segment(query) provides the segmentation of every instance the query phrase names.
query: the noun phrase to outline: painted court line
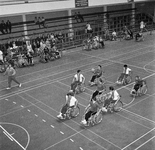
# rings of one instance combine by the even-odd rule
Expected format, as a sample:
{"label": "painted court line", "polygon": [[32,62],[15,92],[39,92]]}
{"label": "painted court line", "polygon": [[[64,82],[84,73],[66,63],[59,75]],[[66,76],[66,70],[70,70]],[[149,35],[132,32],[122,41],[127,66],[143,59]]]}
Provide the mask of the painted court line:
{"label": "painted court line", "polygon": [[124,150],[129,147],[129,146],[133,144],[144,137],[145,136],[147,135],[154,130],[155,130],[155,128],[152,129],[141,136],[129,144],[127,145],[123,148],[120,150]]}
{"label": "painted court line", "polygon": [[[84,129],[80,131],[75,130],[75,129],[63,122],[64,125],[68,127],[74,131],[78,134],[78,133],[90,141],[94,143],[105,150],[108,150],[96,142],[92,140],[86,136],[81,133]],[[59,113],[59,112],[47,105],[37,99],[26,93],[24,94],[26,94],[30,97],[36,100],[44,105],[58,113]],[[58,119],[56,117],[50,114],[36,105],[34,103],[33,105],[43,112],[55,119]],[[120,149],[122,148],[120,148],[116,145],[107,140],[102,137],[102,139],[106,141],[116,147]],[[43,150],[46,150],[52,147],[53,147],[58,144],[61,143],[60,141],[52,145],[45,149]],[[71,137],[73,136],[70,136],[66,138],[67,139],[62,140],[62,142],[70,138]],[[24,99],[29,102],[28,100],[23,97],[23,99]],[[92,131],[90,130],[92,132],[98,136],[100,135],[98,135]],[[75,122],[76,124],[81,125],[79,123]],[[72,121],[74,122],[73,119]]]}
{"label": "painted court line", "polygon": [[74,140],[72,139],[69,140],[72,142],[74,142]]}
{"label": "painted court line", "polygon": [[[25,150],[26,150],[30,142],[30,136],[27,130],[23,127],[17,124],[5,122],[0,122],[0,124],[1,128],[3,123],[4,124],[7,125],[5,124],[9,125],[13,125],[18,127],[25,131],[27,135],[27,143],[24,149]],[[14,140],[15,140],[12,136],[10,137]],[[5,130],[5,129],[4,128],[4,130]],[[18,142],[18,141],[17,140],[17,142]]]}
{"label": "painted court line", "polygon": [[137,150],[146,144],[150,141],[155,138],[155,136],[154,136],[148,140],[135,149],[136,150]]}
{"label": "painted court line", "polygon": [[12,141],[14,140],[10,137],[12,136],[9,136],[9,134],[7,134],[4,130],[3,133]]}
{"label": "painted court line", "polygon": [[[49,68],[36,71],[22,75],[17,77],[17,78],[20,77],[21,77],[34,74],[38,72],[39,72],[39,73],[44,71],[47,70],[51,69],[62,66],[62,64],[60,65],[58,65],[53,67],[49,67]],[[124,48],[120,48],[117,50],[121,50],[126,49],[132,47],[136,46],[135,45],[131,45],[129,46]],[[72,63],[77,62],[82,60],[78,60],[76,61],[71,62],[67,63],[64,63],[63,65],[71,64]],[[8,80],[3,80],[5,81],[1,81],[0,83],[6,81]],[[89,58],[83,58],[85,59],[81,59],[84,60]],[[91,56],[91,58],[93,57],[95,56]],[[137,44],[140,45],[142,44]],[[84,53],[79,53],[82,54]],[[79,51],[81,51],[80,49]],[[147,46],[146,47],[147,49]],[[74,52],[75,52],[75,51],[74,50]],[[76,52],[77,52],[77,51],[76,50]],[[107,51],[107,53],[108,53],[108,52]],[[106,53],[105,52],[105,54],[106,54]],[[124,54],[125,54],[125,53],[124,52]],[[100,54],[99,53],[99,55],[100,55]]]}
{"label": "painted court line", "polygon": [[[115,114],[118,115],[126,119],[131,121],[144,127],[148,129],[152,129],[142,124],[135,121],[124,116],[117,113]],[[77,95],[77,97],[79,97],[84,100],[88,102],[89,102],[89,101],[82,97],[83,96]],[[87,106],[80,103],[77,103],[80,105],[84,107],[85,108]],[[60,89],[66,91],[64,89],[57,86],[57,85],[53,85],[59,88]],[[69,86],[67,85],[63,83],[64,85]],[[122,108],[122,110],[126,110],[124,109]],[[89,95],[91,94],[86,93]],[[144,120],[144,119],[143,118],[143,120]]]}
{"label": "painted court line", "polygon": [[2,126],[3,125],[0,125],[0,129],[1,127],[3,131],[14,141],[24,150],[26,150],[18,141],[5,130]]}
{"label": "painted court line", "polygon": [[53,128],[56,128],[52,125],[49,125]]}

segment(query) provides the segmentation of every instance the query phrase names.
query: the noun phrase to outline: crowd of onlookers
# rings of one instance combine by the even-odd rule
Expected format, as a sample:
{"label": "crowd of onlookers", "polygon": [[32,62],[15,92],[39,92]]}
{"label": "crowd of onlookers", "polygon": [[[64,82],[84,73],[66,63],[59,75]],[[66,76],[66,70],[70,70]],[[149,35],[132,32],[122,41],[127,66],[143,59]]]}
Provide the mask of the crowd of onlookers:
{"label": "crowd of onlookers", "polygon": [[11,33],[12,29],[12,24],[8,19],[5,23],[4,20],[2,20],[0,24],[0,30],[2,34],[4,34]]}
{"label": "crowd of onlookers", "polygon": [[[21,67],[30,66],[34,65],[33,57],[38,56],[39,61],[44,63],[50,61],[50,60],[54,60],[61,57],[61,52],[62,44],[64,41],[64,37],[62,33],[60,32],[56,35],[53,34],[53,33],[45,35],[43,34],[38,35],[36,38],[32,39],[28,38],[18,39],[11,41],[6,42],[8,43],[2,44],[0,46],[0,65],[2,65],[6,63],[7,62],[11,63],[14,66]],[[0,70],[1,71],[2,67]]]}
{"label": "crowd of onlookers", "polygon": [[47,26],[46,21],[44,17],[35,17],[34,20],[35,24],[39,26],[39,28],[44,27],[42,28],[47,28]]}

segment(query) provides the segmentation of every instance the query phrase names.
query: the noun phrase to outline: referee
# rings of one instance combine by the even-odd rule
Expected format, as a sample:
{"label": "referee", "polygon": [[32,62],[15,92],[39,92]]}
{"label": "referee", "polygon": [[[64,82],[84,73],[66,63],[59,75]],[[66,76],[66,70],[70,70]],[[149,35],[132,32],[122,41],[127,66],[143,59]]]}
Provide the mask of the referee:
{"label": "referee", "polygon": [[9,64],[4,74],[5,75],[9,76],[8,77],[8,87],[6,88],[7,90],[11,89],[11,85],[12,81],[16,82],[17,83],[19,87],[21,87],[21,83],[19,83],[16,79],[15,74],[16,76],[16,72],[15,69],[11,66],[13,65]]}

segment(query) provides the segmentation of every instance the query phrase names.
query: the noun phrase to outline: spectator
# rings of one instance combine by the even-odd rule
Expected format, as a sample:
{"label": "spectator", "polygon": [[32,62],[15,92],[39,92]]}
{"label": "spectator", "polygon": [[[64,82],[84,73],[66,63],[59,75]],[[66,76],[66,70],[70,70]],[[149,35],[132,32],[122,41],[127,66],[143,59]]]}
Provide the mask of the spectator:
{"label": "spectator", "polygon": [[80,13],[79,11],[77,15],[80,20],[80,22],[84,22],[84,18],[83,17]]}
{"label": "spectator", "polygon": [[141,21],[140,24],[140,31],[143,32],[144,30],[147,31],[146,27],[146,23],[143,22],[145,21]]}
{"label": "spectator", "polygon": [[48,27],[46,25],[45,18],[43,16],[41,20],[41,24],[44,28]]}
{"label": "spectator", "polygon": [[3,53],[0,49],[0,65],[3,64]]}
{"label": "spectator", "polygon": [[112,41],[114,41],[115,39],[115,42],[117,38],[117,34],[115,30],[112,32]]}
{"label": "spectator", "polygon": [[42,21],[42,20],[39,16],[38,18],[38,23],[40,29]]}
{"label": "spectator", "polygon": [[6,31],[7,33],[11,33],[12,31],[12,23],[8,20],[7,19],[6,26]]}
{"label": "spectator", "polygon": [[74,38],[74,30],[73,29],[69,29],[68,36],[69,40],[71,40],[71,42]]}
{"label": "spectator", "polygon": [[34,22],[37,26],[39,23],[38,19],[39,18],[35,17]]}
{"label": "spectator", "polygon": [[86,33],[92,33],[93,31],[89,22],[87,22],[86,27]]}
{"label": "spectator", "polygon": [[78,24],[79,22],[79,18],[77,13],[75,11],[74,18],[75,19]]}
{"label": "spectator", "polygon": [[0,29],[3,35],[4,33],[5,35],[6,23],[5,25],[4,20],[2,20],[0,25]]}

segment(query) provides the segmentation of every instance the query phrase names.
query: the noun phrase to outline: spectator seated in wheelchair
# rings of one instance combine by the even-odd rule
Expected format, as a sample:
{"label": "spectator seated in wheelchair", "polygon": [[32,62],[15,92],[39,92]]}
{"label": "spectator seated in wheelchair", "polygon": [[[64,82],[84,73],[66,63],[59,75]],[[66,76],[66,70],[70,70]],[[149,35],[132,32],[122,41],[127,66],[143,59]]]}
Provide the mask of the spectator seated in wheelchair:
{"label": "spectator seated in wheelchair", "polygon": [[97,50],[99,47],[99,38],[100,37],[97,36],[93,37],[92,42],[92,48]]}
{"label": "spectator seated in wheelchair", "polygon": [[135,35],[135,41],[139,42],[140,41],[144,41],[144,37],[142,31],[141,31]]}
{"label": "spectator seated in wheelchair", "polygon": [[128,40],[133,39],[133,33],[131,29],[128,29],[125,25],[124,30],[125,36],[125,40]]}
{"label": "spectator seated in wheelchair", "polygon": [[141,96],[141,95],[146,93],[147,91],[146,81],[141,79],[139,76],[136,76],[135,79],[135,84],[134,84],[130,93],[132,96]]}
{"label": "spectator seated in wheelchair", "polygon": [[71,90],[76,94],[80,93],[85,91],[85,87],[84,86],[85,82],[85,78],[81,72],[81,70],[77,70],[77,73],[74,75],[73,80],[71,84]]}
{"label": "spectator seated in wheelchair", "polygon": [[103,74],[102,66],[100,65],[98,65],[97,69],[92,68],[92,70],[93,74],[94,74],[89,82],[90,85],[92,86],[97,84],[98,80]]}
{"label": "spectator seated in wheelchair", "polygon": [[91,38],[89,38],[83,41],[83,50],[88,50],[88,51],[92,50],[92,42]]}
{"label": "spectator seated in wheelchair", "polygon": [[100,36],[99,37],[99,48],[104,48],[105,45],[104,42],[103,38]]}
{"label": "spectator seated in wheelchair", "polygon": [[71,89],[66,95],[66,102],[64,106],[63,104],[63,108],[62,106],[60,113],[57,117],[60,119],[66,119],[66,117],[70,117],[69,118],[69,120],[71,116],[69,115],[70,116],[67,115],[67,111],[70,109],[73,110],[77,107],[78,103],[77,99],[75,98],[74,93]]}
{"label": "spectator seated in wheelchair", "polygon": [[[104,104],[102,110],[102,111],[107,112],[109,110],[111,112],[115,111],[113,110],[114,106],[117,102],[119,99],[120,101],[120,97],[121,97],[117,91],[118,90],[115,90],[113,86],[110,86],[109,89],[110,91],[107,95],[107,97],[105,101],[104,100]],[[112,105],[109,109],[109,107],[112,103]]]}
{"label": "spectator seated in wheelchair", "polygon": [[131,81],[131,72],[132,70],[126,65],[124,65],[123,70],[123,74],[122,72],[120,76],[117,80],[116,83],[120,85],[120,84],[125,85],[130,83]]}

